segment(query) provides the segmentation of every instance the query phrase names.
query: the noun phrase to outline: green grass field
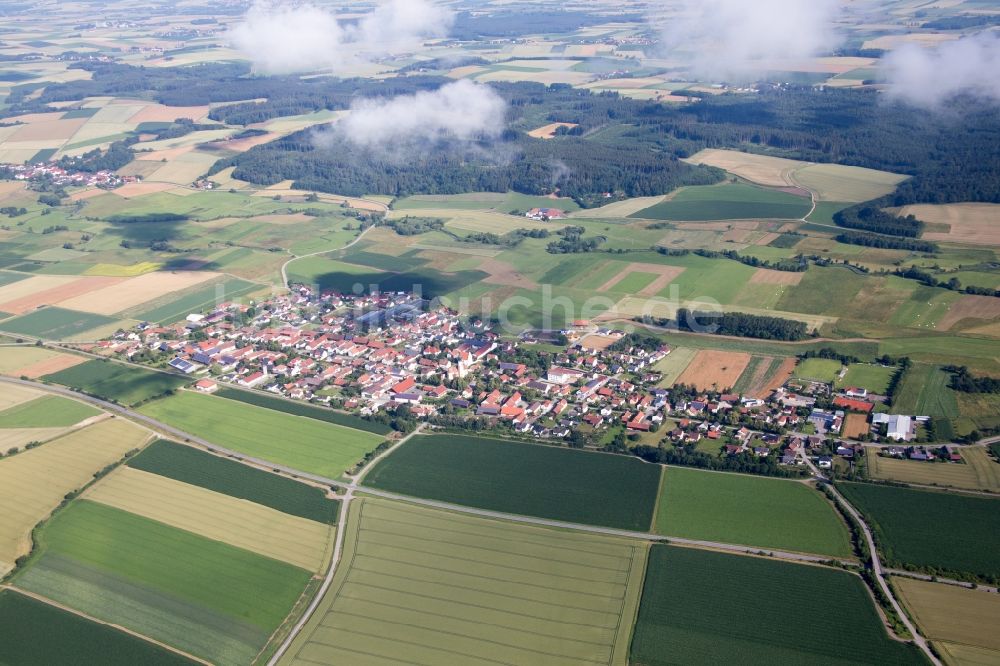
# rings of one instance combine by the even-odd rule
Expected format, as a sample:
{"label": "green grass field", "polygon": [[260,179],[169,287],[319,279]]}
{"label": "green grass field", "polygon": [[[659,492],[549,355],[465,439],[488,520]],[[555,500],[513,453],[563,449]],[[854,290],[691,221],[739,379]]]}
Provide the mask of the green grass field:
{"label": "green grass field", "polygon": [[837,387],[860,387],[879,395],[884,395],[893,376],[898,368],[871,364],[851,364],[843,379],[837,382]]}
{"label": "green grass field", "polygon": [[833,383],[836,379],[842,367],[842,363],[836,360],[817,358],[808,358],[801,361],[796,367],[792,376],[828,383]]}
{"label": "green grass field", "polygon": [[24,666],[69,666],[79,664],[103,664],[107,666],[130,666],[137,664],[157,666],[190,665],[196,663],[175,653],[106,625],[100,624],[10,590],[0,590],[0,626],[4,627],[4,637],[0,644],[0,664]]}
{"label": "green grass field", "polygon": [[941,418],[953,418],[959,416],[959,412],[955,392],[947,386],[951,376],[938,367],[924,364],[913,364],[905,375],[894,397],[892,412],[901,414],[924,415]]}
{"label": "green grass field", "polygon": [[76,502],[49,521],[41,532],[38,553],[28,568],[14,579],[17,586],[45,596],[104,621],[113,622],[220,664],[248,663],[290,611],[311,577],[305,570],[88,500]]}
{"label": "green grass field", "polygon": [[669,467],[664,470],[663,488],[656,517],[656,532],[664,535],[810,553],[835,557],[852,557],[849,531],[834,509],[819,492],[797,481]]}
{"label": "green grass field", "polygon": [[725,185],[690,187],[682,189],[671,200],[660,203],[631,215],[633,218],[678,221],[696,221],[769,218],[780,219],[798,219],[810,212],[810,203],[808,199],[781,192],[743,184],[727,184]]}
{"label": "green grass field", "polygon": [[336,478],[351,468],[383,440],[379,435],[217,397],[182,391],[173,396],[146,404],[140,409],[142,413],[213,442],[249,455],[304,471]]}
{"label": "green grass field", "polygon": [[569,449],[458,435],[417,436],[378,464],[365,479],[365,484],[376,488],[490,510],[639,531],[649,531],[660,477],[660,467],[644,463],[635,458],[585,452]]}
{"label": "green grass field", "polygon": [[922,656],[916,647],[897,642],[889,638],[862,580],[854,574],[839,570],[655,544],[650,551],[642,598],[631,650],[631,663],[645,666],[737,664],[744,666],[769,666],[773,664],[827,664],[834,666],[853,664],[923,664]]}
{"label": "green grass field", "polygon": [[327,499],[322,489],[311,486],[190,447],[159,439],[127,462],[128,466],[266,506],[288,514],[330,524],[336,523],[339,509],[339,501]]}
{"label": "green grass field", "polygon": [[3,330],[10,333],[23,335],[52,340],[61,340],[71,338],[87,331],[110,325],[119,320],[101,315],[80,312],[54,307],[45,307],[32,313],[4,321],[2,325]]}
{"label": "green grass field", "polygon": [[646,550],[644,543],[576,532],[552,530],[367,498],[352,502],[345,542],[344,562],[312,619],[295,641],[281,664],[460,664],[470,666],[505,664],[541,664],[560,666],[587,664],[626,665],[630,631],[641,589]]}
{"label": "green grass field", "polygon": [[912,565],[954,572],[967,572],[986,577],[1000,578],[1000,499],[957,495],[878,485],[842,482],[838,487],[852,504],[865,514],[867,521],[876,534],[879,546],[890,566]]}
{"label": "green grass field", "polygon": [[387,425],[363,419],[354,415],[319,406],[314,406],[301,401],[294,401],[264,394],[227,387],[220,387],[216,394],[217,396],[298,416],[302,416],[373,433],[381,435],[386,435],[393,431]]}
{"label": "green grass field", "polygon": [[133,406],[176,389],[188,382],[187,378],[101,360],[92,360],[78,365],[43,377],[46,381],[70,387],[95,396],[129,406]]}
{"label": "green grass field", "polygon": [[54,395],[46,395],[12,407],[0,413],[0,428],[35,428],[66,427],[74,425],[86,419],[101,414],[100,410],[78,401]]}

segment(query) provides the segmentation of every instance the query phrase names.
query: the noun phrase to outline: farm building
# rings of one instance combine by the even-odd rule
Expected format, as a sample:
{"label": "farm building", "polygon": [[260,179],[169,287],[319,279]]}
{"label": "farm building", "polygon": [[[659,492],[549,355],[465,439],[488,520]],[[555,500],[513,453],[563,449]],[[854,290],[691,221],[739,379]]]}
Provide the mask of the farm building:
{"label": "farm building", "polygon": [[563,219],[567,218],[565,212],[559,209],[551,208],[533,208],[524,215],[528,218],[541,221],[548,220]]}
{"label": "farm building", "polygon": [[886,427],[886,437],[898,441],[909,441],[913,436],[913,420],[910,416],[898,415],[875,414],[872,419],[872,423],[879,426],[884,424]]}

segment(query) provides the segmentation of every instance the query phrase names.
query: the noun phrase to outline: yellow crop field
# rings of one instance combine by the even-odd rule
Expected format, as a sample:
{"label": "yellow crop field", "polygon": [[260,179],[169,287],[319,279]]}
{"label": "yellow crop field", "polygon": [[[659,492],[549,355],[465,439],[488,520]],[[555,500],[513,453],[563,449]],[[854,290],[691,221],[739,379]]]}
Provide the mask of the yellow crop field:
{"label": "yellow crop field", "polygon": [[124,265],[100,263],[92,265],[84,274],[88,276],[134,277],[140,275],[157,270],[163,265],[155,262],[140,262],[129,265]]}
{"label": "yellow crop field", "polygon": [[663,202],[668,197],[662,196],[640,197],[632,198],[614,202],[598,208],[580,210],[570,216],[589,219],[607,219],[626,218],[633,214]]}
{"label": "yellow crop field", "polygon": [[67,428],[58,427],[56,428],[18,428],[0,429],[0,451],[5,452],[15,449],[21,449],[26,445],[33,442],[45,442],[54,438],[66,432]]}
{"label": "yellow crop field", "polygon": [[868,456],[870,473],[873,478],[916,484],[948,486],[962,489],[1000,491],[1000,465],[991,458],[984,448],[978,447],[963,448],[961,452],[965,464],[939,463],[931,463],[897,459],[879,456],[872,450]]}
{"label": "yellow crop field", "polygon": [[54,368],[40,374],[47,374],[73,365],[83,358],[32,346],[19,346],[17,347],[0,347],[0,374],[17,377],[22,375],[39,376],[31,372],[36,369]]}
{"label": "yellow crop field", "polygon": [[928,223],[948,226],[948,231],[929,231],[923,236],[930,240],[971,244],[1000,245],[1000,229],[996,223],[1000,216],[1000,204],[981,203],[937,204],[919,204],[891,210],[900,215],[913,215]]}
{"label": "yellow crop field", "polygon": [[121,467],[87,492],[87,499],[109,505],[178,528],[313,571],[322,569],[331,553],[333,532],[329,525],[283,513],[271,508],[130,467]]}
{"label": "yellow crop field", "polygon": [[891,193],[898,184],[909,178],[908,176],[870,169],[832,164],[815,164],[794,172],[793,177],[797,184],[816,193],[821,201],[858,202],[867,201]]}
{"label": "yellow crop field", "polygon": [[706,149],[694,155],[687,162],[718,167],[754,183],[775,187],[800,187],[812,191],[820,201],[848,202],[867,201],[892,192],[899,183],[906,180],[907,176],[876,170],[832,164],[814,164],[801,161],[729,150]]}
{"label": "yellow crop field", "polygon": [[0,538],[0,576],[12,568],[16,559],[30,550],[30,531],[51,513],[67,493],[81,487],[91,480],[95,472],[120,459],[125,453],[144,444],[150,437],[146,431],[127,421],[119,419],[109,419],[74,432],[37,448],[0,460]]}
{"label": "yellow crop field", "polygon": [[1000,595],[979,590],[973,590],[951,585],[895,576],[893,583],[903,602],[914,616],[917,623],[927,638],[946,641],[993,650],[1000,650],[1000,634],[995,630],[1000,624]]}

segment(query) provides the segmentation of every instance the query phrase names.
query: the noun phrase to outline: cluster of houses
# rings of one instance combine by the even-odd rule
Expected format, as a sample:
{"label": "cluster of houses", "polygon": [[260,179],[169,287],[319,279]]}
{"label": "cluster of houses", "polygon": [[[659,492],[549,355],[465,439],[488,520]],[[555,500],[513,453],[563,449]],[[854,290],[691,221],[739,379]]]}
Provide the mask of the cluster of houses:
{"label": "cluster of houses", "polygon": [[64,169],[51,161],[32,164],[0,164],[0,172],[7,174],[14,180],[32,182],[39,182],[44,181],[60,187],[80,186],[90,186],[105,189],[115,189],[123,185],[140,180],[139,176],[121,176],[113,171],[107,170],[95,172],[83,172]]}
{"label": "cluster of houses", "polygon": [[880,455],[893,458],[924,462],[945,462],[962,463],[963,459],[959,449],[955,447],[944,446],[940,447],[889,445],[880,448]]}
{"label": "cluster of houses", "polygon": [[545,221],[566,219],[566,213],[560,209],[552,208],[540,208],[536,207],[529,210],[525,213],[525,217],[538,221]]}
{"label": "cluster of houses", "polygon": [[623,432],[651,445],[666,441],[724,455],[773,456],[785,465],[803,465],[805,455],[819,456],[820,466],[830,466],[833,453],[850,460],[861,453],[861,445],[834,441],[845,417],[844,409],[816,409],[816,397],[781,388],[765,399],[736,394],[700,393],[689,388],[663,388],[654,366],[671,352],[669,345],[642,344],[621,335],[619,342],[599,350],[577,344],[542,356],[530,353],[531,343],[501,338],[481,322],[470,322],[447,308],[428,309],[426,302],[409,293],[357,295],[322,292],[304,286],[257,304],[220,303],[210,314],[192,314],[182,323],[166,326],[144,323],[99,344],[106,353],[125,358],[164,362],[176,371],[199,378],[196,389],[211,393],[222,382],[347,409],[367,416],[404,406],[417,418],[478,418],[519,433],[540,438],[568,438],[577,430],[601,440],[601,433]]}

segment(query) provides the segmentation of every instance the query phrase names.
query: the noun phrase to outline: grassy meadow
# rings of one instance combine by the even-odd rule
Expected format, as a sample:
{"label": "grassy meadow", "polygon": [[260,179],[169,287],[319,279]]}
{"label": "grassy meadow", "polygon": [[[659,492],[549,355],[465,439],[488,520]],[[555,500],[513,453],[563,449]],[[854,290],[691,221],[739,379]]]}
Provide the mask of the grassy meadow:
{"label": "grassy meadow", "polygon": [[650,552],[640,608],[631,649],[631,663],[648,665],[737,663],[749,665],[821,663],[842,666],[850,664],[921,664],[922,658],[916,647],[890,640],[863,581],[854,574],[839,570],[656,544]]}
{"label": "grassy meadow", "polygon": [[569,666],[588,663],[626,666],[631,625],[641,590],[646,547],[642,542],[522,525],[364,497],[353,502],[347,524],[344,560],[315,614],[280,663],[298,665],[317,663],[387,663],[462,664],[477,666],[500,663]]}
{"label": "grassy meadow", "polygon": [[365,479],[365,484],[375,488],[489,510],[638,531],[649,531],[655,503],[661,468],[633,458],[461,435],[416,436],[374,467]]}
{"label": "grassy meadow", "polygon": [[208,441],[249,455],[304,471],[336,478],[351,468],[383,440],[381,436],[332,424],[214,396],[209,396],[185,391],[140,407],[142,413],[203,438]]}
{"label": "grassy meadow", "polygon": [[663,485],[656,515],[655,532],[664,535],[848,558],[853,556],[849,532],[838,514],[821,493],[801,482],[673,467],[664,469]]}

